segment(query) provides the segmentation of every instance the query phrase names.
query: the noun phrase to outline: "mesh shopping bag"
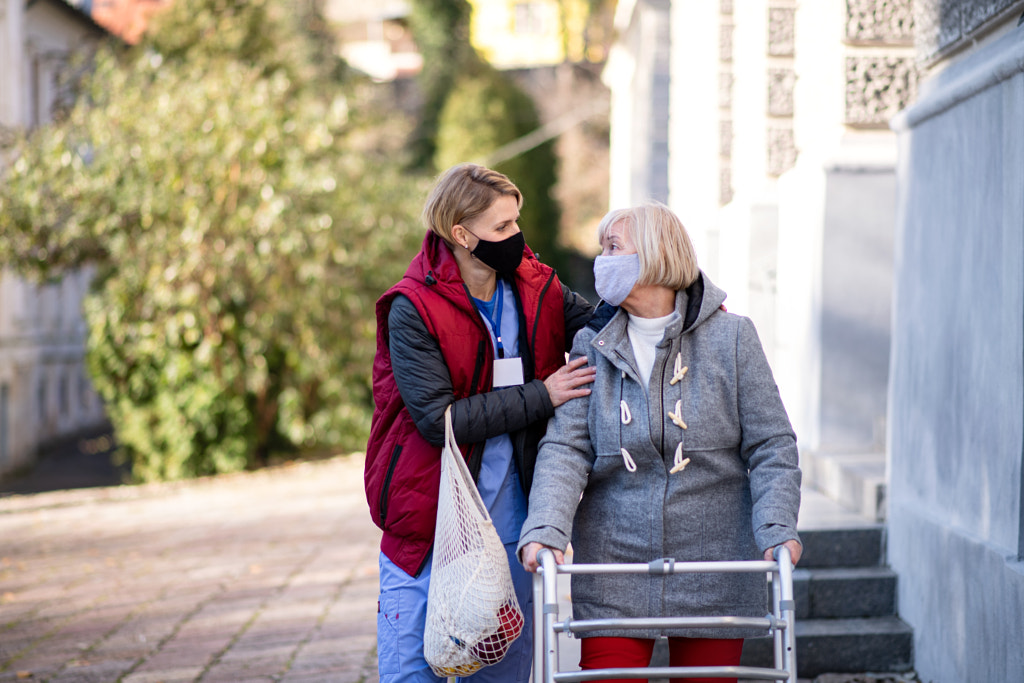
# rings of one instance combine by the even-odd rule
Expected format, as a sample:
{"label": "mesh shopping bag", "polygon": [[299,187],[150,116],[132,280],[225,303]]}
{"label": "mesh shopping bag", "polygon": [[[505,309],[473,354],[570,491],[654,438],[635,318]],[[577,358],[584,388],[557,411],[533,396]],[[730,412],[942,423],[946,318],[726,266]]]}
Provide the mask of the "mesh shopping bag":
{"label": "mesh shopping bag", "polygon": [[442,677],[471,675],[483,667],[501,661],[512,643],[522,632],[524,620],[514,589],[506,553],[454,438],[449,407],[445,414],[446,439],[442,454],[441,478],[424,639],[424,655],[435,674]]}

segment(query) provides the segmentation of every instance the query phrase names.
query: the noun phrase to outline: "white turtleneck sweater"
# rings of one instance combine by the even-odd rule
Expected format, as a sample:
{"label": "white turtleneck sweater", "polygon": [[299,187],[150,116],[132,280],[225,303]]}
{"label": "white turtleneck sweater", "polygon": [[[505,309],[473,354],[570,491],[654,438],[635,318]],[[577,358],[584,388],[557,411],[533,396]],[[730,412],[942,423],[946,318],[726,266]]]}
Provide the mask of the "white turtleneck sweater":
{"label": "white turtleneck sweater", "polygon": [[663,340],[666,327],[676,313],[674,312],[660,318],[642,318],[628,315],[627,333],[629,338],[645,390],[649,388],[649,381],[653,367],[656,353],[656,346]]}

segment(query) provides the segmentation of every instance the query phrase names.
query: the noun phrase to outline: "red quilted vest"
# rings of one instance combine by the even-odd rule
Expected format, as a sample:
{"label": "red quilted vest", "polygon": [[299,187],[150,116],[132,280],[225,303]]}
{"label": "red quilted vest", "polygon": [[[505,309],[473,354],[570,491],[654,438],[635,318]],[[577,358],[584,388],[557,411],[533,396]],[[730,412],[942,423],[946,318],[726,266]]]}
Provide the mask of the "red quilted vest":
{"label": "red quilted vest", "polygon": [[[412,576],[420,571],[432,547],[438,500],[441,448],[428,443],[418,431],[401,398],[392,371],[389,347],[388,318],[394,297],[404,295],[415,305],[430,334],[437,339],[450,374],[456,400],[491,389],[494,351],[487,328],[476,311],[450,248],[430,231],[402,280],[385,293],[377,302],[377,348],[373,369],[373,392],[375,404],[364,469],[365,489],[373,521],[383,530],[381,551],[394,563]],[[534,379],[545,379],[565,363],[565,328],[562,288],[553,270],[537,260],[528,247],[514,278],[519,296],[534,372]],[[483,444],[461,444],[464,457],[479,457]],[[528,352],[520,345],[520,354]]]}

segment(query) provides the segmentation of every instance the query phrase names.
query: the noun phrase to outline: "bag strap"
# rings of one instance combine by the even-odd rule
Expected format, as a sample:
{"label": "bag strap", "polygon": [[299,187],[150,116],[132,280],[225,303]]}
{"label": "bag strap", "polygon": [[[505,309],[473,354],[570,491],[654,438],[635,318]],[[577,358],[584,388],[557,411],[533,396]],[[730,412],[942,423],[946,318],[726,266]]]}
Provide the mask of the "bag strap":
{"label": "bag strap", "polygon": [[442,452],[442,458],[447,458],[454,471],[462,481],[463,487],[477,506],[483,519],[490,523],[491,519],[489,512],[480,495],[476,485],[455,439],[451,415],[452,407],[450,403],[445,412],[445,434],[446,444]]}

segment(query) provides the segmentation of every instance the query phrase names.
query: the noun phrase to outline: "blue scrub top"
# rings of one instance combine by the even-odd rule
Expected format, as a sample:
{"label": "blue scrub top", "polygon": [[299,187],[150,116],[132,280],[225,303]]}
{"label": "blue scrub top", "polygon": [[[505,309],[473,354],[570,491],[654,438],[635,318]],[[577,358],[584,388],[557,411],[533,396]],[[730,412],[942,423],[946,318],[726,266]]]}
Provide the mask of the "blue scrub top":
{"label": "blue scrub top", "polygon": [[[510,435],[505,434],[488,439],[485,443],[480,474],[477,484],[480,495],[488,510],[502,543],[518,543],[521,529],[526,517],[527,501],[520,485]],[[490,301],[484,301],[474,298],[474,302],[491,335],[495,358],[498,358],[497,345],[492,322],[499,292],[503,295],[500,326],[505,358],[519,357],[518,342],[519,321],[515,296],[510,283],[499,280],[500,286]]]}

